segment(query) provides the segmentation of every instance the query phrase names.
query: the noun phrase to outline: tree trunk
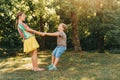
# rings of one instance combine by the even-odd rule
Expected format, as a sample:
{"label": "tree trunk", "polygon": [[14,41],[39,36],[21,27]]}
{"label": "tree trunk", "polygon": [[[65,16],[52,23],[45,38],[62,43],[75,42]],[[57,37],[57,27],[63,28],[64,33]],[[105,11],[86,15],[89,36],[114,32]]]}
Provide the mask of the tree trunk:
{"label": "tree trunk", "polygon": [[[101,28],[97,31],[98,32],[98,51],[99,53],[104,53],[104,34],[102,34],[101,32],[102,32],[102,30],[103,28],[102,28],[102,25],[100,25],[104,23],[104,21],[103,21],[103,13],[101,8],[101,11],[98,13],[98,16],[99,16],[99,21],[100,21],[99,27]],[[100,34],[101,33],[101,34]]]}
{"label": "tree trunk", "polygon": [[71,16],[72,24],[72,41],[73,39],[74,50],[78,52],[78,51],[82,51],[82,49],[80,43],[78,29],[78,18],[76,17],[78,17],[76,13],[75,12],[71,12]]}
{"label": "tree trunk", "polygon": [[[39,23],[41,33],[42,32],[44,32],[44,22],[42,17],[41,15]],[[41,38],[39,43],[41,47],[40,47],[42,50],[45,49],[45,37],[43,37]]]}
{"label": "tree trunk", "polygon": [[100,36],[99,34],[98,41],[98,52],[100,53],[104,53],[104,36]]}

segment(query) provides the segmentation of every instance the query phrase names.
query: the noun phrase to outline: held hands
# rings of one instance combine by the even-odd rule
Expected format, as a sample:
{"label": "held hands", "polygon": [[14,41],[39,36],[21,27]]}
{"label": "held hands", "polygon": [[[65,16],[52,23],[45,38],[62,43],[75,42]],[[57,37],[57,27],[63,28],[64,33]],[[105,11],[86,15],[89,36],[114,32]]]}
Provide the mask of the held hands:
{"label": "held hands", "polygon": [[44,36],[46,36],[47,33],[43,32],[39,32],[39,35]]}

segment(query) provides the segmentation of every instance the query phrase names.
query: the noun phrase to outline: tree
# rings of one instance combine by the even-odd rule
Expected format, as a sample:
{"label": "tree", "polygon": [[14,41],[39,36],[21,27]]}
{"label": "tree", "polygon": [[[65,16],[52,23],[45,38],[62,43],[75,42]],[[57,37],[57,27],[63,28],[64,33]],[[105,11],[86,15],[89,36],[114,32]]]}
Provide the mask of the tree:
{"label": "tree", "polygon": [[[95,10],[96,15],[95,16],[96,19],[94,20],[96,21],[92,20],[93,25],[90,25],[91,27],[92,32],[91,33],[95,34],[98,42],[97,46],[98,44],[98,51],[103,53],[104,51],[105,41],[105,37],[106,33],[110,32],[109,31],[114,29],[116,25],[116,24],[110,22],[114,22],[114,20],[117,20],[112,16],[110,15],[114,12],[113,11],[117,9],[116,6],[117,8],[116,1],[117,0],[110,0],[112,1],[107,0],[103,0],[99,1],[100,0],[94,0],[95,2],[95,4],[93,5],[97,6]],[[95,21],[97,24],[98,25],[94,24],[94,23]],[[90,8],[92,8],[91,6]],[[109,4],[110,3],[112,4]]]}

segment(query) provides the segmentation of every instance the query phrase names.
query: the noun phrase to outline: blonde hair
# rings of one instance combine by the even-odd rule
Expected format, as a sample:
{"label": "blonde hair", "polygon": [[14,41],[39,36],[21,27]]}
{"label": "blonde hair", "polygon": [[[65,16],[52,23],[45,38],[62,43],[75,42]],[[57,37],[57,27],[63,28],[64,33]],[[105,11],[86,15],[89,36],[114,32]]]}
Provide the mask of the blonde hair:
{"label": "blonde hair", "polygon": [[25,12],[20,12],[18,13],[17,13],[16,17],[16,21],[15,28],[17,29],[19,17],[20,16]]}
{"label": "blonde hair", "polygon": [[63,23],[60,23],[60,26],[61,24],[64,29],[64,31],[67,31],[67,25]]}

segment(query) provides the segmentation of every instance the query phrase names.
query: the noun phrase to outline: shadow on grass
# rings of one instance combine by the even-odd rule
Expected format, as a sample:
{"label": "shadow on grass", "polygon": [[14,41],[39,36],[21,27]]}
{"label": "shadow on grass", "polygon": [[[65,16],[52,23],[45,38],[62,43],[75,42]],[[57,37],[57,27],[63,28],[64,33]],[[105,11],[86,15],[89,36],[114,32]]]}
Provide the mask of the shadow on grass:
{"label": "shadow on grass", "polygon": [[20,48],[0,48],[0,58],[3,58],[14,57],[18,55],[18,52],[22,52],[22,49]]}
{"label": "shadow on grass", "polygon": [[73,52],[66,52],[61,56],[60,61],[58,65],[58,70],[56,71],[49,71],[45,68],[50,64],[51,60],[51,51],[40,51],[38,55],[38,62],[40,67],[43,67],[47,70],[40,72],[35,72],[31,70],[31,57],[29,56],[21,56],[13,57],[6,59],[1,59],[0,62],[0,80],[119,80],[120,78],[120,72],[117,71],[119,71],[120,63],[120,55],[112,54],[102,54],[102,55],[98,53],[90,53],[90,54],[87,52],[77,52],[79,53]]}

